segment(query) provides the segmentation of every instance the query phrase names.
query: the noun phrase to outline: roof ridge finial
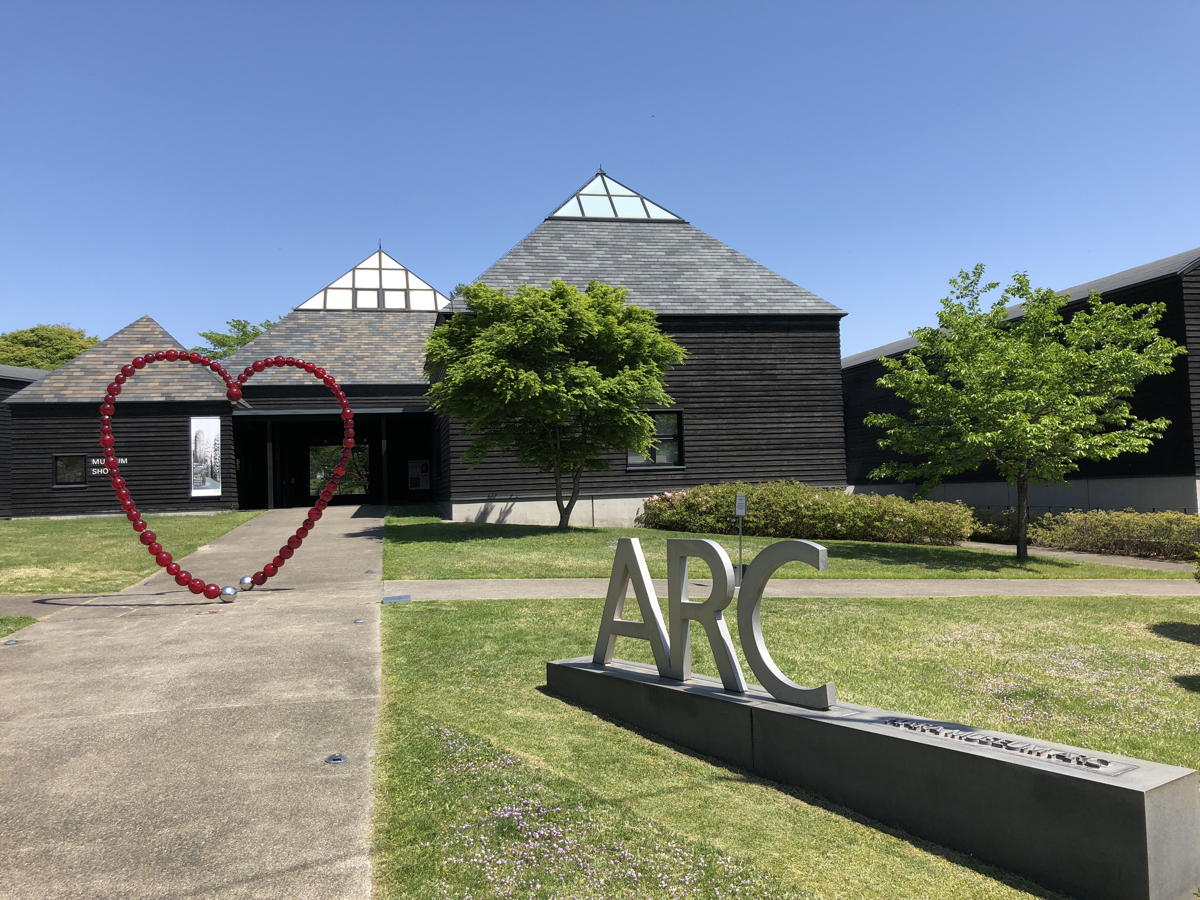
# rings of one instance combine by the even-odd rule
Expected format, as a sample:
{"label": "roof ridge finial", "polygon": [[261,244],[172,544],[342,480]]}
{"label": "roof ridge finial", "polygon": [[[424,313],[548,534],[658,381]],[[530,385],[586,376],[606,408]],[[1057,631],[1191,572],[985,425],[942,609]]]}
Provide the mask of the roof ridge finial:
{"label": "roof ridge finial", "polygon": [[606,174],[601,163],[598,168],[597,173],[598,174]]}

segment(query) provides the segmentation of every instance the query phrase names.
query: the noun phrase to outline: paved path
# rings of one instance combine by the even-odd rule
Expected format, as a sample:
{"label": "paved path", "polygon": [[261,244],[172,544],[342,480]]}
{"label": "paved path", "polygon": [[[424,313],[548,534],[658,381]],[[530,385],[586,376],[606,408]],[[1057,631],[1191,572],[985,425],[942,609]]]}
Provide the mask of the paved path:
{"label": "paved path", "polygon": [[[1200,596],[1200,585],[1193,579],[922,579],[900,580],[864,579],[776,579],[768,583],[764,596],[798,598],[1025,596]],[[545,579],[384,581],[385,600],[407,597],[413,601],[447,599],[470,599],[493,600],[551,598],[603,598],[607,592],[608,579],[585,579],[549,578]],[[692,580],[694,600],[710,585],[704,580]],[[666,580],[654,580],[659,598],[666,598]]]}
{"label": "paved path", "polygon": [[[294,559],[270,583],[226,605],[189,594],[160,573],[136,588],[98,598],[45,598],[36,604],[9,597],[2,612],[44,616],[43,620],[12,636],[22,643],[0,648],[0,896],[7,898],[197,897],[368,898],[370,894],[371,749],[379,699],[379,621],[382,509],[333,507]],[[230,584],[266,563],[298,521],[296,509],[267,512],[186,558],[185,567],[216,583]],[[344,753],[349,761],[336,766],[322,762],[330,753]]]}
{"label": "paved path", "polygon": [[[1162,571],[1194,571],[1194,563],[1181,561],[1167,560],[1063,550],[1034,546],[1029,548],[1032,556],[1063,559]],[[981,542],[966,541],[960,542],[959,546],[1015,554],[1016,549],[1015,545]]]}

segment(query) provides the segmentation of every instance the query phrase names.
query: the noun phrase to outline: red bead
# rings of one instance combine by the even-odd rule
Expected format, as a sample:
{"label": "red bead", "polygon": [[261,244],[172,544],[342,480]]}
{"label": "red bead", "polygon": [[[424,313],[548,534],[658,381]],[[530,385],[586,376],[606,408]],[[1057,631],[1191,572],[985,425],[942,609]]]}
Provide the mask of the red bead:
{"label": "red bead", "polygon": [[155,361],[161,361],[166,359],[166,351],[157,351],[153,354]]}
{"label": "red bead", "polygon": [[302,546],[303,538],[297,535],[293,535],[288,538],[286,542],[288,547],[294,550]]}
{"label": "red bead", "polygon": [[[131,506],[126,511],[127,519],[132,523],[140,522],[140,513],[133,504],[131,500]],[[122,503],[123,509],[124,507],[124,503]]]}
{"label": "red bead", "polygon": [[114,405],[117,399],[116,395],[106,393],[104,397],[102,402],[110,405]]}
{"label": "red bead", "polygon": [[127,499],[131,499],[131,493],[126,489],[118,489],[116,493],[117,498],[120,502]]}
{"label": "red bead", "polygon": [[126,378],[134,376],[136,370],[134,366],[129,364],[126,364],[121,367],[120,371],[121,375],[125,376]]}
{"label": "red bead", "polygon": [[190,352],[192,353],[188,353],[187,357],[190,363],[197,364],[204,358],[200,354],[195,352]]}
{"label": "red bead", "polygon": [[173,362],[178,360],[180,355],[179,351],[174,349],[170,349],[165,352],[165,357],[167,361],[171,361]]}
{"label": "red bead", "polygon": [[203,586],[203,595],[208,599],[215,599],[220,595],[221,589],[217,584],[210,583]]}
{"label": "red bead", "polygon": [[157,558],[159,554],[163,552],[162,546],[157,542],[152,542],[147,547],[149,554]]}
{"label": "red bead", "polygon": [[313,369],[314,376],[320,379],[324,379],[327,374],[327,372],[322,368],[318,366]]}
{"label": "red bead", "polygon": [[325,385],[329,387],[333,387],[336,386],[336,380],[331,376],[325,375],[322,380]]}
{"label": "red bead", "polygon": [[321,518],[323,514],[321,509],[314,506],[307,512],[307,517],[315,522]]}
{"label": "red bead", "polygon": [[155,532],[148,530],[142,530],[139,539],[144,545],[148,545],[154,542],[156,538]]}
{"label": "red bead", "polygon": [[302,522],[301,528],[304,530],[306,534],[314,527],[316,523],[314,519],[310,517],[306,517]]}
{"label": "red bead", "polygon": [[272,559],[272,564],[277,570],[282,567],[286,564],[286,560],[283,556],[277,555]]}
{"label": "red bead", "polygon": [[248,376],[243,373],[237,376],[236,380],[238,384],[244,385],[248,379]]}
{"label": "red bead", "polygon": [[100,435],[112,435],[112,429],[111,424],[102,423],[100,427]]}
{"label": "red bead", "polygon": [[268,577],[264,571],[258,571],[251,576],[252,580],[255,585],[264,585]]}
{"label": "red bead", "polygon": [[281,366],[285,365],[286,361],[282,355],[278,355],[272,358],[273,364],[277,366]]}
{"label": "red bead", "polygon": [[319,500],[327,503],[331,500],[333,496],[331,492],[327,490],[323,490],[319,495]]}
{"label": "red bead", "polygon": [[132,360],[132,364],[133,368],[139,370],[145,368],[146,363],[144,359],[139,357]]}
{"label": "red bead", "polygon": [[342,443],[342,446],[347,449],[353,448],[355,446],[355,442],[353,438],[345,438]]}
{"label": "red bead", "polygon": [[262,372],[266,367],[265,361],[260,360],[252,363],[251,366],[254,372]]}
{"label": "red bead", "polygon": [[116,396],[120,394],[122,389],[120,385],[114,381],[108,385],[106,390],[108,395]]}
{"label": "red bead", "polygon": [[196,361],[199,365],[208,367],[212,361],[208,357],[201,355]]}
{"label": "red bead", "polygon": [[353,410],[349,408],[344,408],[341,413],[341,419],[346,420],[352,421],[354,417]]}
{"label": "red bead", "polygon": [[143,355],[142,360],[148,365],[152,363],[156,360],[156,355],[152,352]]}
{"label": "red bead", "polygon": [[243,396],[243,393],[240,387],[232,386],[228,388],[226,393],[227,399],[231,402],[237,402],[241,400]]}
{"label": "red bead", "polygon": [[219,361],[210,361],[207,366],[213,371],[219,373],[219,374],[223,372],[223,368]]}
{"label": "red bead", "polygon": [[180,570],[174,575],[174,579],[178,585],[187,587],[190,583],[191,579],[191,574],[185,570]]}
{"label": "red bead", "polygon": [[116,442],[114,437],[111,434],[101,435],[99,442],[100,446],[107,448],[114,446]]}
{"label": "red bead", "polygon": [[159,566],[166,567],[172,564],[172,555],[168,552],[160,550],[156,555],[156,561]]}
{"label": "red bead", "polygon": [[176,576],[182,571],[180,565],[175,562],[170,562],[165,569],[166,573],[171,576]]}
{"label": "red bead", "polygon": [[101,424],[107,424],[111,425],[112,421],[112,415],[101,415],[100,420]]}
{"label": "red bead", "polygon": [[295,367],[298,363],[298,359],[291,357],[284,357],[284,366]]}
{"label": "red bead", "polygon": [[354,428],[352,427],[352,423],[347,423],[344,429],[344,438],[351,438],[355,437],[356,433]]}
{"label": "red bead", "polygon": [[345,475],[347,470],[342,466],[336,466],[333,471],[333,474],[339,478]]}
{"label": "red bead", "polygon": [[100,405],[99,410],[102,415],[111,416],[115,411],[115,406],[107,400]]}
{"label": "red bead", "polygon": [[288,546],[284,546],[279,549],[278,556],[285,560],[292,558],[296,550]]}
{"label": "red bead", "polygon": [[121,508],[127,512],[135,508],[135,503],[132,499],[121,501]]}
{"label": "red bead", "polygon": [[199,594],[203,592],[205,587],[205,583],[202,579],[196,578],[192,578],[188,584],[188,589],[194,594]]}
{"label": "red bead", "polygon": [[110,472],[110,480],[113,486],[114,490],[120,490],[125,487],[125,480],[116,472]]}
{"label": "red bead", "polygon": [[318,510],[323,510],[328,506],[328,502],[322,499],[318,499],[314,504],[314,508]]}
{"label": "red bead", "polygon": [[316,367],[315,363],[306,362],[302,364],[303,369],[308,373],[315,373]]}
{"label": "red bead", "polygon": [[147,529],[147,525],[142,519],[138,518],[133,521],[132,524],[133,529],[137,532],[143,532]]}
{"label": "red bead", "polygon": [[268,577],[274,577],[278,571],[278,567],[272,563],[268,563],[263,568],[262,573]]}
{"label": "red bead", "polygon": [[266,358],[261,361],[265,369],[266,368],[271,368],[275,366],[274,358]]}

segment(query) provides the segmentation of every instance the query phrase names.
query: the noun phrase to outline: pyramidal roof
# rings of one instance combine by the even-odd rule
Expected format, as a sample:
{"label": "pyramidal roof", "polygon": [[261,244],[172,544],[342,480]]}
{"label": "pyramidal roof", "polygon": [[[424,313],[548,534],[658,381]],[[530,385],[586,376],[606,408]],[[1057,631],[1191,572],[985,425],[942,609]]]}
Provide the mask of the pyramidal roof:
{"label": "pyramidal roof", "polygon": [[405,310],[438,311],[449,303],[448,299],[386,253],[380,249],[295,308],[306,310]]}
{"label": "pyramidal roof", "polygon": [[[107,387],[122,365],[128,364],[133,357],[154,351],[185,348],[151,317],[143,316],[34,383],[8,397],[9,403],[80,402],[100,403]],[[146,367],[127,381],[120,396],[120,402],[139,402],[173,400],[224,401],[225,384],[217,375],[206,368],[190,364],[160,362]]]}
{"label": "pyramidal roof", "polygon": [[680,222],[684,220],[619,182],[600,169],[590,180],[555,211],[547,219],[593,219]]}
{"label": "pyramidal roof", "polygon": [[[507,291],[525,284],[546,286],[555,278],[583,288],[592,280],[626,288],[629,303],[655,310],[660,315],[803,315],[842,316],[845,311],[731,248],[600,171],[528,235],[475,280]],[[466,310],[466,303],[459,296],[451,302],[451,312]]]}

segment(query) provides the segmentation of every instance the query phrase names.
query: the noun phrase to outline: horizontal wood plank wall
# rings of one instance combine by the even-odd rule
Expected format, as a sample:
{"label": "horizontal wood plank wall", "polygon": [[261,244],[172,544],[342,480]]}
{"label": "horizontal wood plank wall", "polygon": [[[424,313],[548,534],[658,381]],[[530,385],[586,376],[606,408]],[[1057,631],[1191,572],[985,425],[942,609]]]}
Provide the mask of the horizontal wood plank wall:
{"label": "horizontal wood plank wall", "polygon": [[[719,481],[793,479],[820,485],[846,484],[840,369],[839,316],[776,316],[660,317],[660,327],[688,350],[688,362],[668,375],[668,390],[682,413],[684,468],[627,470],[625,453],[609,454],[610,470],[585,473],[583,493],[599,495],[637,495]],[[553,495],[552,477],[518,465],[510,456],[492,455],[472,471],[461,460],[471,440],[457,420],[448,427],[450,496],[456,503],[495,497],[544,497]]]}
{"label": "horizontal wood plank wall", "polygon": [[[339,406],[327,388],[316,384],[297,384],[293,386],[257,386],[252,383],[244,387],[244,395],[253,410],[295,410],[310,409],[316,412],[335,412]],[[427,407],[425,393],[427,386],[423,384],[399,385],[344,386],[351,408],[366,410],[372,407]]]}
{"label": "horizontal wood plank wall", "polygon": [[[1191,307],[1184,296],[1183,283],[1178,276],[1169,276],[1141,285],[1109,292],[1102,297],[1106,301],[1125,304],[1163,302],[1167,308],[1158,328],[1165,335],[1194,349],[1190,355],[1178,358],[1171,374],[1147,378],[1135,391],[1133,406],[1135,413],[1146,419],[1165,417],[1172,423],[1146,454],[1126,454],[1109,461],[1083,462],[1072,477],[1083,478],[1189,475],[1198,471],[1197,449],[1199,445],[1193,424],[1200,413],[1200,400],[1194,398],[1190,384],[1200,384],[1200,280],[1194,284]],[[869,486],[868,471],[893,456],[880,449],[877,442],[884,432],[863,425],[863,417],[872,412],[890,412],[903,416],[908,405],[874,382],[885,373],[881,364],[873,361],[843,371],[846,417],[847,470],[850,483]],[[949,479],[962,481],[997,478],[993,470],[987,469]],[[1078,302],[1068,309],[1072,311],[1083,307]],[[1195,370],[1196,378],[1188,377]]]}
{"label": "horizontal wood plank wall", "polygon": [[1181,290],[1185,332],[1190,352],[1180,365],[1185,366],[1188,374],[1188,392],[1192,431],[1192,455],[1195,472],[1200,473],[1200,268],[1184,273],[1181,277]]}
{"label": "horizontal wood plank wall", "polygon": [[[119,403],[113,425],[118,455],[129,459],[123,473],[140,508],[146,511],[209,510],[234,508],[237,499],[232,420],[229,403]],[[14,516],[67,515],[120,511],[106,475],[92,473],[91,459],[100,457],[98,411],[94,404],[12,404],[13,447],[12,454],[12,507]],[[191,416],[221,416],[222,496],[194,498],[190,496],[191,455],[190,446],[190,420]],[[55,454],[83,454],[88,457],[87,484],[83,487],[53,487]]]}
{"label": "horizontal wood plank wall", "polygon": [[[12,446],[11,429],[11,406],[0,402],[0,471],[5,474],[0,479],[0,518],[11,517],[11,489],[12,485],[11,466],[11,450]],[[23,380],[0,378],[0,401],[2,401],[30,383]]]}

